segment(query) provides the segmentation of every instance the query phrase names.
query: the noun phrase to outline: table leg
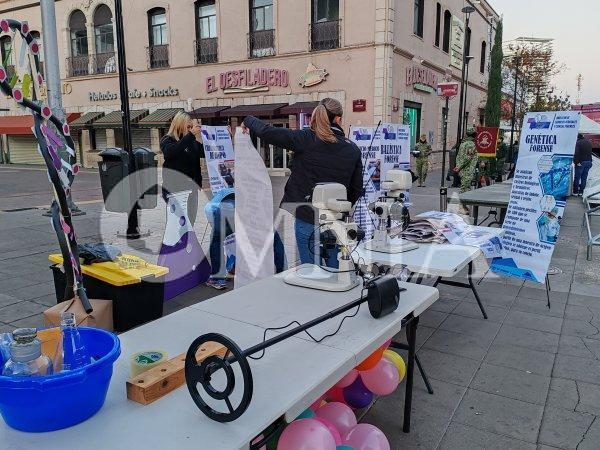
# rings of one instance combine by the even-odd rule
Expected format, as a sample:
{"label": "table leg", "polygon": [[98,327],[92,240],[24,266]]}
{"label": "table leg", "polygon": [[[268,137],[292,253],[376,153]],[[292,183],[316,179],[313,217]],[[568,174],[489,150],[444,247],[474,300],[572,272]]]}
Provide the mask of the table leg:
{"label": "table leg", "polygon": [[[419,357],[417,353],[415,353],[415,361],[429,394],[433,395],[434,393],[433,389],[430,383],[426,373],[420,361]],[[395,349],[408,351],[410,347],[406,344],[402,343],[393,342],[390,346],[391,348]]]}
{"label": "table leg", "polygon": [[485,309],[482,303],[473,281],[473,262],[472,260],[469,264],[468,269],[468,280],[469,284],[478,304],[481,311],[483,315],[484,319],[488,319],[488,317]]}
{"label": "table leg", "polygon": [[474,225],[478,225],[479,207],[478,205],[473,205],[473,213],[472,211],[474,221]]}
{"label": "table leg", "polygon": [[407,330],[408,352],[408,357],[406,381],[405,403],[404,408],[404,417],[403,430],[406,434],[410,432],[410,427],[412,404],[413,383],[415,358],[416,342],[416,334],[419,318],[420,317],[415,317],[408,322]]}

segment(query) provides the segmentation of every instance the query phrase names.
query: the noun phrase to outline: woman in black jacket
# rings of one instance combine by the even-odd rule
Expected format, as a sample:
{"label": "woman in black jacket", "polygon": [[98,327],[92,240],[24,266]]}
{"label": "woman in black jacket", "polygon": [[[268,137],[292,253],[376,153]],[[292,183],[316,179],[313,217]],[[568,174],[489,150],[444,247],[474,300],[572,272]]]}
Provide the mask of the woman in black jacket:
{"label": "woman in black jacket", "polygon": [[204,150],[201,142],[201,126],[184,111],[177,113],[172,121],[168,132],[160,142],[160,148],[164,156],[163,173],[163,198],[167,201],[167,194],[188,190],[192,191],[188,199],[188,214],[191,224],[194,224],[198,206],[198,191],[202,185],[200,159],[204,157]]}
{"label": "woman in black jacket", "polygon": [[[293,151],[293,164],[290,177],[286,185],[282,204],[305,204],[295,208],[295,233],[301,263],[320,263],[319,259],[314,256],[319,254],[319,235],[315,220],[313,208],[309,206],[313,190],[318,183],[331,182],[343,184],[347,190],[348,200],[353,204],[361,197],[363,188],[363,179],[361,154],[359,148],[345,136],[341,127],[343,112],[341,102],[327,97],[313,111],[310,130],[292,130],[274,127],[252,116],[246,117],[241,125],[245,132],[249,131],[264,142]],[[337,250],[327,251],[326,264],[331,267],[338,267]]]}

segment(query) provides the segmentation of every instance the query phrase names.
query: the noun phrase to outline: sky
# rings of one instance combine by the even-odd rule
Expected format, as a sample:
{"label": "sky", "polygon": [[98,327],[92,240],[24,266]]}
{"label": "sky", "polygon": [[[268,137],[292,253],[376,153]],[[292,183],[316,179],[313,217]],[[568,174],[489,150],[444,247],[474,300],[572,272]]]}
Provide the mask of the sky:
{"label": "sky", "polygon": [[521,36],[547,38],[554,38],[554,48],[557,61],[565,64],[568,68],[552,80],[555,87],[571,96],[571,102],[575,105],[577,94],[577,76],[580,72],[583,77],[581,104],[600,102],[600,0],[489,0],[494,9],[504,17],[504,42]]}

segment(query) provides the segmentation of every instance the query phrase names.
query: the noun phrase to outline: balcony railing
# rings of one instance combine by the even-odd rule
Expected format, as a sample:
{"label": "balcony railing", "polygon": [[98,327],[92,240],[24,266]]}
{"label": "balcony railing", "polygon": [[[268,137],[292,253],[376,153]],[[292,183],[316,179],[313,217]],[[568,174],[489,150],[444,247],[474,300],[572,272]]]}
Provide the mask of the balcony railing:
{"label": "balcony railing", "polygon": [[257,58],[275,55],[275,34],[274,30],[262,30],[248,33],[248,38],[249,58]]}
{"label": "balcony railing", "polygon": [[326,50],[338,48],[341,46],[340,41],[341,20],[333,20],[331,21],[325,21],[312,23],[310,27],[310,36],[311,48],[313,51]]}
{"label": "balcony railing", "polygon": [[204,39],[199,39],[194,42],[195,48],[195,63],[198,64],[216,63],[218,60],[218,38],[202,38]]}
{"label": "balcony railing", "polygon": [[106,52],[104,53],[100,53],[91,56],[92,60],[92,72],[95,74],[105,74],[116,73],[117,67],[116,57],[114,52]]}
{"label": "balcony railing", "polygon": [[67,69],[68,77],[86,76],[90,74],[89,65],[89,55],[83,55],[81,56],[67,57]]}
{"label": "balcony railing", "polygon": [[164,68],[169,67],[169,47],[167,43],[162,45],[156,45],[147,47],[148,61],[148,67],[151,69]]}

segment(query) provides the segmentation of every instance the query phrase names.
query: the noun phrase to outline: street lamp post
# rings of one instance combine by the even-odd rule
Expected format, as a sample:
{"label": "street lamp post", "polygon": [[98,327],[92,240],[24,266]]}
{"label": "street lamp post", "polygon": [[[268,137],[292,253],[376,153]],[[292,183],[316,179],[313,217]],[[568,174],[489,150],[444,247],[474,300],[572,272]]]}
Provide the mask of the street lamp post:
{"label": "street lamp post", "polygon": [[[115,0],[116,39],[118,66],[119,83],[121,104],[123,132],[123,143],[125,151],[128,153],[130,170],[129,183],[133,185],[132,174],[136,168],[135,158],[133,153],[131,136],[130,115],[127,74],[127,70],[125,50],[122,4],[122,0]],[[126,235],[127,239],[139,239],[140,235],[138,217],[139,207],[136,196],[136,190],[131,186],[130,192],[131,198],[131,209],[128,214],[128,221]]]}
{"label": "street lamp post", "polygon": [[461,142],[463,134],[462,132],[463,128],[463,120],[464,110],[463,95],[465,87],[467,59],[466,51],[467,43],[467,31],[469,28],[470,17],[471,13],[475,12],[476,10],[473,6],[469,5],[463,8],[462,11],[466,16],[466,23],[464,32],[463,45],[462,74],[461,72],[461,96],[459,104],[459,111],[457,133],[457,143],[456,141],[457,149]]}
{"label": "street lamp post", "polygon": [[[461,133],[461,140],[464,135],[467,128],[467,104],[468,96],[467,98],[468,90],[469,68],[471,60],[473,60],[474,56],[467,55],[465,58],[466,72],[466,78],[465,76],[466,81],[464,87],[464,100],[462,100],[463,104],[463,123]],[[463,95],[462,91],[460,95]]]}

